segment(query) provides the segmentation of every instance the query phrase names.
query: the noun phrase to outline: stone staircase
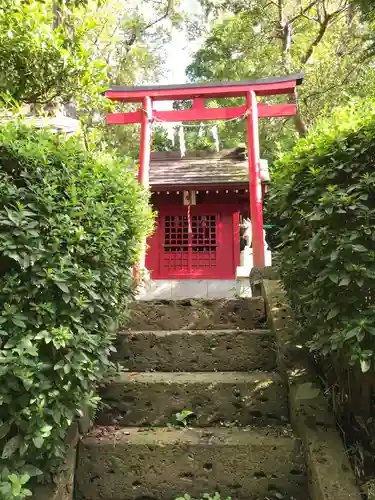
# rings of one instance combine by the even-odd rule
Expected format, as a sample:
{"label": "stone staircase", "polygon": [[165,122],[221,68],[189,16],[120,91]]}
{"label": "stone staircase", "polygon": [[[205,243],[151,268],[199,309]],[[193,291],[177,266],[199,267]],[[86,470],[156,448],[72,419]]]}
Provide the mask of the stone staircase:
{"label": "stone staircase", "polygon": [[[267,329],[263,297],[247,299],[138,302],[127,330],[118,335],[116,359],[126,368],[101,389],[106,408],[97,416],[96,425],[80,444],[76,476],[75,500],[172,500],[186,493],[197,500],[205,493],[219,492],[223,498],[254,500],[308,500],[307,483],[301,446],[289,426],[286,386],[277,371],[273,334]],[[194,412],[177,426],[175,416],[183,410]]]}

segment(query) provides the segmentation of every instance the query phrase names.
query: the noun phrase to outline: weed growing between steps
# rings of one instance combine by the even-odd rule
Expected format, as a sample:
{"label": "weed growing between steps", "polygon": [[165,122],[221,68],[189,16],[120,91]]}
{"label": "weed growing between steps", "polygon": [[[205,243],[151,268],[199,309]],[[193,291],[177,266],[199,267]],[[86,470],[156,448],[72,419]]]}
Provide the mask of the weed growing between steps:
{"label": "weed growing between steps", "polygon": [[19,500],[29,493],[28,483],[30,478],[58,469],[64,456],[64,438],[71,423],[86,407],[97,405],[96,384],[108,367],[113,331],[127,301],[131,296],[131,266],[137,257],[139,243],[152,227],[147,195],[120,161],[106,156],[94,157],[86,152],[75,138],[67,140],[44,131],[36,131],[16,123],[0,129],[0,280],[0,301],[2,305],[0,322],[0,500]]}
{"label": "weed growing between steps", "polygon": [[178,412],[174,415],[173,421],[171,425],[181,425],[185,427],[188,426],[188,425],[192,418],[196,417],[195,413],[194,412],[190,410],[185,409]]}

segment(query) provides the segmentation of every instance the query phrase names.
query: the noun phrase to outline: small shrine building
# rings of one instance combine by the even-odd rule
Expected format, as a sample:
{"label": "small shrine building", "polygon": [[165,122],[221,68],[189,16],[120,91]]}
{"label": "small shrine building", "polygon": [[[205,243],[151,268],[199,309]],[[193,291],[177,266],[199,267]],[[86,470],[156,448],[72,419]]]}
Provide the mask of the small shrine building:
{"label": "small shrine building", "polygon": [[[247,156],[245,147],[214,153],[206,151],[188,152],[182,159],[179,152],[151,152],[149,181],[153,206],[158,214],[156,230],[147,243],[146,266],[153,280],[180,279],[213,279],[231,280],[236,279],[238,267],[247,267],[247,276],[252,266],[252,249],[246,246],[245,226],[249,215],[249,189]],[[262,195],[266,191],[269,178],[267,162],[261,160]]]}

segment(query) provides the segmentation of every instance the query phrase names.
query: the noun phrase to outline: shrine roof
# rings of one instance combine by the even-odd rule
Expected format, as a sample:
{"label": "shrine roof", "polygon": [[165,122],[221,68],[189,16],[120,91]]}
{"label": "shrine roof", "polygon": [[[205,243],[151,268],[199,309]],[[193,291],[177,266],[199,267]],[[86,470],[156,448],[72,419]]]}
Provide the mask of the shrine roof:
{"label": "shrine roof", "polygon": [[[219,153],[199,152],[189,152],[185,157],[181,158],[179,152],[157,152],[151,153],[150,177],[150,184],[152,188],[168,189],[187,187],[200,187],[234,185],[248,185],[248,163],[245,155],[246,151],[245,148],[237,148],[233,150],[224,150]],[[266,172],[262,161],[263,169],[263,180],[268,182],[268,168]]]}
{"label": "shrine roof", "polygon": [[222,97],[236,97],[245,95],[247,91],[254,90],[257,95],[267,95],[292,93],[296,85],[301,85],[304,76],[302,72],[290,75],[269,77],[265,78],[230,82],[212,82],[163,85],[123,86],[112,86],[104,93],[108,98],[128,102],[134,102],[141,101],[146,94],[155,100],[162,100],[188,99],[201,96],[206,96],[207,98]]}

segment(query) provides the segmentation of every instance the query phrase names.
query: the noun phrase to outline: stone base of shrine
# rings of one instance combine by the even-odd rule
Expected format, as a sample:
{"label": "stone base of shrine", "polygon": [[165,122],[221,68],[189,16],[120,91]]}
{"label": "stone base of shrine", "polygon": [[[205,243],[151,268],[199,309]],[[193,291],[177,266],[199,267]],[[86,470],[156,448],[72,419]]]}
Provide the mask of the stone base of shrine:
{"label": "stone base of shrine", "polygon": [[246,278],[239,278],[235,280],[151,280],[145,283],[139,290],[137,296],[137,300],[165,300],[194,298],[198,299],[205,298],[211,299],[226,298],[251,297],[251,293],[249,277],[248,271]]}
{"label": "stone base of shrine", "polygon": [[[241,251],[240,256],[240,267],[237,268],[237,277],[238,275],[238,269],[244,269],[246,268],[248,272],[247,276],[249,276],[250,272],[253,267],[253,249],[248,247],[245,247],[245,249]],[[272,265],[272,255],[271,251],[267,248],[265,248],[265,267],[271,267]]]}
{"label": "stone base of shrine", "polygon": [[[251,297],[252,293],[250,283],[250,273],[253,266],[253,259],[252,248],[246,248],[241,252],[240,259],[240,265],[236,269],[236,278],[231,280],[219,279],[214,280],[206,279],[165,279],[151,280],[148,271],[145,271],[143,284],[139,288],[136,298],[143,301],[152,300],[161,300],[200,299],[204,298],[211,299],[247,297]],[[265,248],[265,258],[267,267],[272,265],[272,256],[269,250]]]}

